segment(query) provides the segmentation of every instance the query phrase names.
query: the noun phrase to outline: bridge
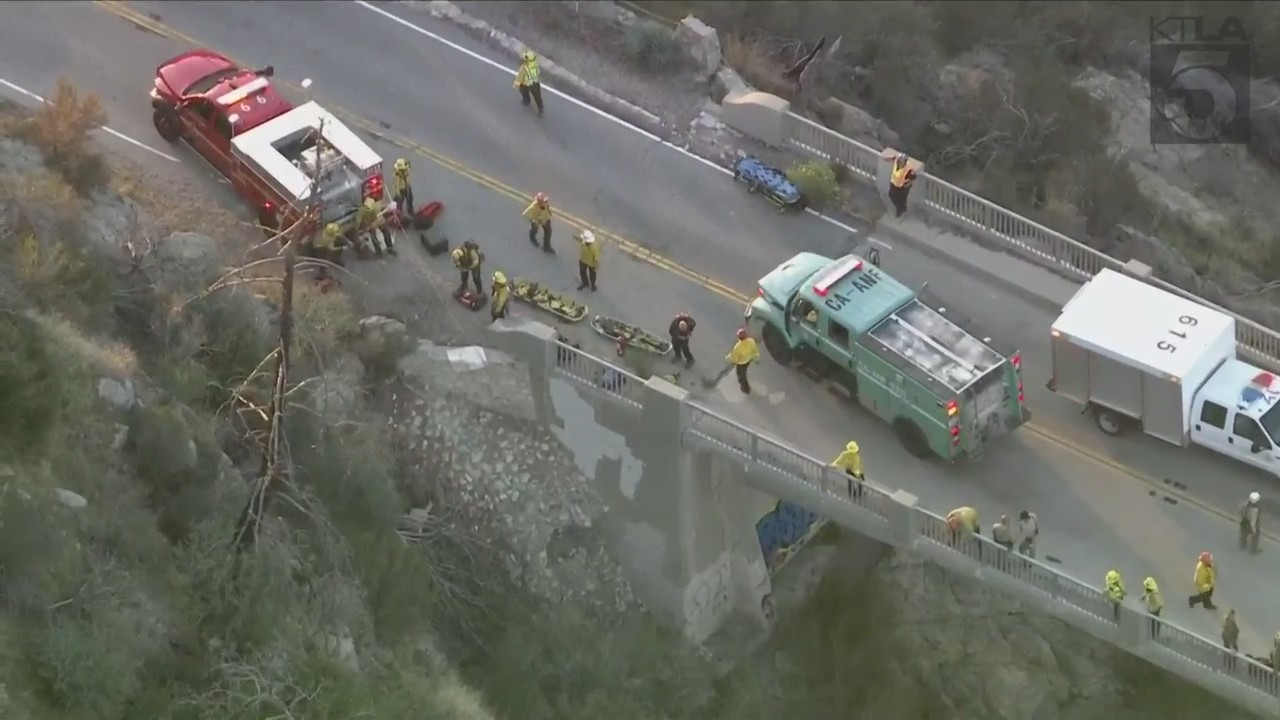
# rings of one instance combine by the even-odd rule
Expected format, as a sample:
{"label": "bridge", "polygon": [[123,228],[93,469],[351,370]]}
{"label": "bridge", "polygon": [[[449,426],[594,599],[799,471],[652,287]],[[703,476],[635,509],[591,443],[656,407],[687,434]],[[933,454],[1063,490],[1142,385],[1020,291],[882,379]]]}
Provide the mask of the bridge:
{"label": "bridge", "polygon": [[861,494],[850,498],[844,473],[775,439],[721,416],[693,399],[687,391],[656,377],[646,380],[563,343],[554,329],[528,320],[506,320],[489,329],[490,344],[527,364],[537,416],[556,434],[599,488],[605,488],[612,518],[606,531],[614,555],[621,559],[639,593],[654,612],[677,623],[692,640],[705,640],[735,611],[768,623],[772,618],[771,581],[752,515],[742,511],[749,494],[776,498],[887,545],[914,553],[955,573],[989,583],[1052,616],[1261,715],[1280,718],[1280,677],[1275,672],[1169,620],[1151,617],[1134,604],[1120,606],[1118,614],[1102,592],[1039,561],[1009,551],[983,536],[956,537],[942,517],[920,507],[910,493],[869,482]]}

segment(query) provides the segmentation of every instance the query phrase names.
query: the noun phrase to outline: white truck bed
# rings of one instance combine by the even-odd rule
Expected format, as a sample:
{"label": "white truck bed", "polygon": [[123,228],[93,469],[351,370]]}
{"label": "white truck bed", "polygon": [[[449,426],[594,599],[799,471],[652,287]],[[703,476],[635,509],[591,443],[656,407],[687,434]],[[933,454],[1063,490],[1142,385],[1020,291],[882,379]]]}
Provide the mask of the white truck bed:
{"label": "white truck bed", "polygon": [[[239,158],[254,168],[266,179],[291,203],[302,204],[311,198],[312,180],[296,163],[297,158],[286,157],[280,149],[299,141],[307,133],[319,131],[327,145],[340,153],[352,172],[362,179],[381,173],[382,158],[359,137],[337,118],[312,100],[231,139],[233,148]],[[302,152],[314,154],[314,149]]]}
{"label": "white truck bed", "polygon": [[1098,273],[1070,299],[1051,329],[1054,359],[1054,375],[1057,391],[1083,403],[1099,405],[1141,421],[1147,433],[1182,445],[1186,442],[1188,415],[1197,390],[1223,362],[1235,356],[1235,318],[1110,269]]}

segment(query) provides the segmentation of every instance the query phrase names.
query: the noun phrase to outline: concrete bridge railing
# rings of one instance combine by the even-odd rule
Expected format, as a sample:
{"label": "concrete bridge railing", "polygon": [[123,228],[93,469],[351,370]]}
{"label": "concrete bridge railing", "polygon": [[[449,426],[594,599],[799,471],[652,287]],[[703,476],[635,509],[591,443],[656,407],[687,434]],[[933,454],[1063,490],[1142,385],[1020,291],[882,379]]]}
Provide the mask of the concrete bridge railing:
{"label": "concrete bridge railing", "polygon": [[686,443],[736,458],[745,466],[748,482],[758,483],[759,489],[804,506],[840,524],[881,541],[918,552],[935,563],[992,583],[1097,637],[1264,716],[1280,717],[1280,676],[1267,667],[1226,649],[1220,644],[1163,619],[1151,617],[1139,609],[1121,605],[1118,613],[1098,587],[1088,585],[1036,560],[1009,551],[983,536],[957,536],[941,516],[915,506],[916,499],[908,493],[867,485],[859,496],[851,497],[844,472],[693,403],[688,403],[689,422],[684,431]]}
{"label": "concrete bridge railing", "polygon": [[[912,206],[922,209],[1009,252],[1075,280],[1084,281],[1106,268],[1124,272],[1125,261],[1113,258],[1067,236],[936,177],[923,172],[913,188]],[[887,192],[887,160],[882,150],[869,147],[790,111],[789,102],[765,93],[753,92],[724,99],[723,118],[728,125],[771,145],[794,148],[810,156],[842,164],[850,170],[852,175]],[[1151,277],[1146,280],[1175,294],[1236,317],[1237,347],[1241,355],[1274,370],[1280,370],[1280,333],[1157,278]]]}
{"label": "concrete bridge railing", "polygon": [[[1172,622],[1148,616],[1141,608],[1122,604],[1117,611],[1097,586],[1073,578],[1036,560],[1009,551],[982,536],[956,536],[941,517],[918,506],[915,495],[869,483],[860,494],[850,492],[847,475],[779,440],[726,418],[691,399],[688,393],[658,378],[646,380],[559,341],[553,328],[517,319],[496,323],[490,329],[491,342],[527,364],[539,417],[566,432],[560,437],[571,444],[585,436],[593,464],[601,462],[597,443],[611,431],[623,433],[646,483],[664,498],[653,501],[660,510],[691,501],[686,489],[710,482],[703,474],[710,472],[755,493],[790,503],[880,542],[917,553],[936,564],[996,586],[1078,628],[1264,716],[1280,718],[1280,676],[1268,668]],[[666,531],[692,534],[702,541],[724,534],[715,529],[676,525]],[[567,389],[581,398],[578,405],[564,405]],[[701,464],[680,458],[704,458],[715,465]],[[697,622],[719,622],[703,614]],[[584,414],[584,407],[594,408],[594,418]],[[680,547],[678,538],[665,546]],[[702,522],[716,522],[704,513]],[[713,510],[723,499],[710,501]],[[688,568],[695,575],[702,566]]]}

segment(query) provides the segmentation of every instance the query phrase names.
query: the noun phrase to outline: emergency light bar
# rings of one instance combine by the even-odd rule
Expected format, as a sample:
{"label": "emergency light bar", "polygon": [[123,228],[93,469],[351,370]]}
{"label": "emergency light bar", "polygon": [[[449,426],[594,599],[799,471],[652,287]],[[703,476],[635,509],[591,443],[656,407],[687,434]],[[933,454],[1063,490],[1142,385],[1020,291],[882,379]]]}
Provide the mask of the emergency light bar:
{"label": "emergency light bar", "polygon": [[268,78],[260,77],[248,83],[217,98],[217,103],[223,106],[230,106],[240,102],[255,93],[265,89],[269,86]]}
{"label": "emergency light bar", "polygon": [[863,266],[862,260],[853,256],[849,256],[834,266],[813,286],[813,290],[819,297],[825,297],[833,286],[851,273],[861,270]]}

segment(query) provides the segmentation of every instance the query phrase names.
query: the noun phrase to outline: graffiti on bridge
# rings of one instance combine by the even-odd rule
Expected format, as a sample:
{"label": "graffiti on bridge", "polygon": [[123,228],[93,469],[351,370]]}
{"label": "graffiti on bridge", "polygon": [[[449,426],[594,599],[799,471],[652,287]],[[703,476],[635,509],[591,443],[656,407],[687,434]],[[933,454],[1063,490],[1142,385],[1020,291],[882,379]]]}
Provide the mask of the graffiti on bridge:
{"label": "graffiti on bridge", "polygon": [[756,524],[757,535],[766,565],[771,575],[778,570],[810,539],[816,534],[823,524],[823,519],[799,505],[780,500],[772,511],[762,517]]}

